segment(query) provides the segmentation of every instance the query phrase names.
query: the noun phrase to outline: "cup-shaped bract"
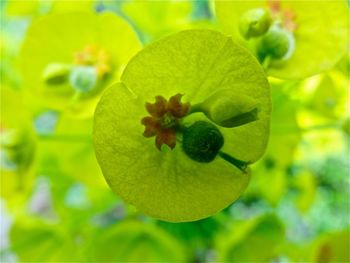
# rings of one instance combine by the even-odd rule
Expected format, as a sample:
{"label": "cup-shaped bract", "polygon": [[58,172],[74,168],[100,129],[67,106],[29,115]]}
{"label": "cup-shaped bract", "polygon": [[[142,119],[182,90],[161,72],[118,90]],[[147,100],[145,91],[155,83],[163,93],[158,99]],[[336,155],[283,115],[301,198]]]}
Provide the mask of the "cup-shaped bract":
{"label": "cup-shaped bract", "polygon": [[[269,131],[269,123],[271,107],[269,86],[264,71],[256,59],[245,49],[233,42],[231,38],[219,32],[208,30],[186,30],[162,39],[146,47],[131,60],[122,74],[121,82],[107,89],[99,102],[95,113],[93,137],[96,155],[105,177],[113,191],[144,213],[159,219],[176,222],[196,220],[210,216],[228,206],[240,196],[249,183],[249,170],[244,172],[218,156],[211,162],[203,163],[193,160],[185,154],[181,146],[181,130],[178,135],[177,145],[171,149],[165,145],[159,150],[155,147],[153,138],[144,137],[144,127],[140,122],[148,115],[145,105],[149,108],[155,97],[160,103],[162,96],[167,99],[176,94],[182,94],[183,102],[193,105],[203,102],[219,89],[230,89],[238,94],[249,97],[259,103],[259,119],[241,126],[232,128],[217,127],[225,140],[221,150],[247,163],[253,163],[261,157],[266,147]],[[181,125],[186,128],[199,121],[212,123],[202,112],[196,112],[187,114],[181,121]]]}
{"label": "cup-shaped bract", "polygon": [[224,32],[229,34],[256,53],[256,45],[259,44],[260,38],[252,38],[248,40],[244,39],[240,32],[239,26],[242,15],[250,11],[258,8],[262,8],[269,11],[272,18],[272,24],[280,25],[284,29],[290,32],[294,36],[291,46],[291,54],[285,57],[279,58],[272,58],[268,66],[268,74],[272,76],[287,79],[299,79],[325,71],[333,67],[342,57],[346,51],[348,43],[348,25],[349,10],[346,1],[296,1],[274,0],[234,1],[225,1],[217,0],[215,2],[216,14],[220,23],[221,27]]}
{"label": "cup-shaped bract", "polygon": [[[37,98],[41,98],[42,103],[53,109],[60,110],[65,110],[77,116],[92,116],[94,109],[103,90],[112,82],[119,78],[121,72],[129,60],[140,48],[140,44],[136,35],[130,26],[121,18],[111,13],[106,12],[100,14],[71,12],[67,13],[47,15],[35,21],[29,28],[21,50],[21,64],[23,79],[23,85],[28,93]],[[95,84],[89,79],[88,87],[73,87],[76,82],[68,80],[76,80],[76,71],[81,68],[89,66],[95,68],[98,79]]]}

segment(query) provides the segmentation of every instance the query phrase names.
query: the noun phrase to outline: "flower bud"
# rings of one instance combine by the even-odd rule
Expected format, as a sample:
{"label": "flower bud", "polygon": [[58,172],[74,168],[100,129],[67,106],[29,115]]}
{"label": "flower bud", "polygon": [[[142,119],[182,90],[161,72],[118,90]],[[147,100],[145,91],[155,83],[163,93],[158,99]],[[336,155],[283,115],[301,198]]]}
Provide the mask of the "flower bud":
{"label": "flower bud", "polygon": [[282,28],[278,25],[273,25],[269,30],[266,35],[264,35],[258,44],[257,49],[259,58],[263,61],[266,57],[270,57],[273,59],[286,59],[290,57],[294,50],[295,42],[294,37],[292,33]]}
{"label": "flower bud", "polygon": [[253,9],[246,12],[241,16],[239,23],[239,30],[242,36],[246,39],[248,39],[252,37],[258,37],[263,35],[267,32],[269,28],[271,23],[271,19],[270,15],[268,11],[262,8],[256,8],[258,9]]}
{"label": "flower bud", "polygon": [[78,67],[74,67],[70,75],[69,80],[70,83],[72,87],[76,90],[81,92],[86,93],[92,90],[95,86],[97,82],[97,73],[95,68],[91,66],[76,66]]}
{"label": "flower bud", "polygon": [[67,81],[70,71],[70,66],[65,64],[59,63],[50,63],[44,70],[42,76],[42,78],[46,84],[51,85],[58,85],[63,84]]}
{"label": "flower bud", "polygon": [[183,132],[182,146],[183,150],[187,156],[196,161],[205,163],[213,161],[222,147],[224,143],[224,139],[220,131],[216,127],[216,126],[208,122],[202,121],[198,121],[186,128]]}
{"label": "flower bud", "polygon": [[27,130],[17,129],[12,129],[10,130],[5,130],[1,132],[0,149],[1,163],[0,167],[9,170],[13,170],[21,168],[26,168],[30,163],[33,157],[34,143],[33,138],[29,134]]}

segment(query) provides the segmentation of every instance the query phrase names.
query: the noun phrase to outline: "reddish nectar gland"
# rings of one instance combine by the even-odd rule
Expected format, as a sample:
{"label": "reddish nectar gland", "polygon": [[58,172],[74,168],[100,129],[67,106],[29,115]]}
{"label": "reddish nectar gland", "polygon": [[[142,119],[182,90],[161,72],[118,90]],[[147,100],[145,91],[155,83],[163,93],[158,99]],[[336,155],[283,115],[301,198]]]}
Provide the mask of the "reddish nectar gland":
{"label": "reddish nectar gland", "polygon": [[189,111],[190,107],[190,103],[182,103],[181,99],[183,95],[179,94],[173,95],[175,96],[170,97],[168,101],[162,96],[155,96],[155,103],[146,103],[145,107],[148,112],[150,116],[145,117],[140,121],[145,127],[144,134],[143,132],[144,137],[151,137],[155,136],[155,141],[156,147],[160,150],[162,145],[165,144],[169,146],[172,150],[176,145],[176,130],[179,124],[179,120],[187,115]]}

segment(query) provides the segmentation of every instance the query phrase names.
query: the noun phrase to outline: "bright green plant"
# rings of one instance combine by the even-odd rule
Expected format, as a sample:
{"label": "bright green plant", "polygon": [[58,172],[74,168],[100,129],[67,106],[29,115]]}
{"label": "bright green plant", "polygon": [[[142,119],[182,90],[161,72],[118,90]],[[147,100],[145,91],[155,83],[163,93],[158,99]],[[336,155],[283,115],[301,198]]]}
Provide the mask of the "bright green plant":
{"label": "bright green plant", "polygon": [[[66,261],[75,260],[79,261],[79,251],[77,250],[77,246],[72,237],[68,234],[66,230],[60,226],[51,222],[33,217],[27,215],[25,220],[18,220],[22,217],[19,216],[17,221],[14,224],[11,230],[10,235],[11,239],[16,241],[10,248],[18,257],[22,261],[34,261],[38,262],[49,261]],[[32,245],[34,241],[35,246]]]}
{"label": "bright green plant", "polygon": [[110,261],[112,260],[124,262],[162,262],[167,261],[180,262],[184,262],[185,258],[184,253],[184,249],[178,241],[158,227],[144,224],[144,223],[134,220],[129,220],[122,223],[118,224],[107,230],[98,231],[95,235],[90,245],[89,253],[92,261]]}
{"label": "bright green plant", "polygon": [[168,221],[191,221],[210,216],[227,206],[239,197],[249,182],[249,165],[260,158],[266,147],[269,130],[269,121],[271,108],[268,83],[264,73],[258,63],[247,51],[236,44],[228,37],[218,32],[207,30],[187,30],[165,38],[148,46],[134,57],[127,66],[122,75],[121,82],[106,90],[96,109],[94,125],[94,142],[96,155],[105,177],[111,188],[127,202],[133,204],[143,213]]}
{"label": "bright green plant", "polygon": [[121,70],[126,64],[130,58],[140,47],[137,37],[128,24],[112,13],[105,13],[97,15],[90,13],[65,13],[50,15],[40,18],[31,25],[24,41],[21,56],[23,79],[23,85],[29,94],[34,94],[41,99],[42,103],[54,109],[67,111],[76,115],[91,116],[95,106],[104,88],[119,77]]}
{"label": "bright green plant", "polygon": [[226,1],[216,0],[215,5],[218,19],[224,32],[230,34],[253,52],[265,67],[269,75],[287,79],[300,79],[332,68],[342,57],[346,51],[348,40],[347,34],[348,28],[348,9],[346,1],[295,1],[273,0],[241,1]]}
{"label": "bright green plant", "polygon": [[[279,219],[279,218],[272,214],[266,214],[268,215],[261,216],[244,221],[237,222],[232,226],[230,231],[221,234],[218,239],[217,244],[220,262],[257,262],[261,261],[266,262],[276,259],[279,254],[279,250],[285,238],[285,228],[283,224]],[[250,251],[253,246],[254,248],[254,252]]]}
{"label": "bright green plant", "polygon": [[[23,101],[22,94],[6,86],[1,86],[0,93],[1,91],[0,102],[1,107],[0,130],[0,197],[8,199],[8,204],[16,206],[25,201],[25,196],[31,188],[34,178],[35,162],[37,142],[36,137],[30,123],[30,117],[28,109]],[[13,112],[17,113],[14,117]]]}
{"label": "bright green plant", "polygon": [[348,253],[348,249],[350,245],[350,232],[348,228],[347,230],[326,234],[315,240],[311,246],[311,248],[309,251],[309,257],[306,259],[315,262],[350,262],[350,254]]}

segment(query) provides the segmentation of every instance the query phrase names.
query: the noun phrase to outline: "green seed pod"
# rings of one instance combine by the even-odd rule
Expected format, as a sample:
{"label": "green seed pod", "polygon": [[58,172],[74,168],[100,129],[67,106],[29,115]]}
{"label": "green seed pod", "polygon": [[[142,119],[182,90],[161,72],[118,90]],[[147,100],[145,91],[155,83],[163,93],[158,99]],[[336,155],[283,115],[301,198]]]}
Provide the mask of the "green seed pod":
{"label": "green seed pod", "polygon": [[278,24],[270,27],[269,31],[264,35],[260,41],[257,46],[257,50],[259,58],[263,61],[266,57],[270,57],[273,59],[286,59],[290,57],[294,51],[295,41],[294,37],[292,33],[282,28]]}
{"label": "green seed pod", "polygon": [[241,16],[239,24],[239,30],[242,36],[246,39],[248,39],[252,37],[258,37],[264,35],[268,30],[271,24],[271,19],[270,15],[268,11],[262,8],[256,8],[258,9],[253,9],[246,12]]}
{"label": "green seed pod", "polygon": [[205,163],[213,161],[222,147],[224,143],[224,139],[220,131],[212,124],[208,122],[202,121],[197,121],[189,127],[183,131],[183,137],[182,146],[183,150],[187,156],[196,161]]}
{"label": "green seed pod", "polygon": [[95,86],[97,82],[97,73],[95,68],[91,66],[77,66],[79,67],[74,67],[70,75],[69,80],[70,83],[72,87],[76,90],[81,92],[86,93],[92,90]]}
{"label": "green seed pod", "polygon": [[252,98],[245,95],[241,95],[233,93],[231,89],[223,89],[216,92],[205,100],[199,107],[202,112],[212,121],[216,124],[223,127],[230,128],[239,126],[254,121],[258,119],[258,103]]}
{"label": "green seed pod", "polygon": [[60,63],[54,63],[47,65],[47,66],[44,70],[42,76],[43,81],[47,84],[50,85],[58,85],[63,84],[67,81],[71,68],[69,65]]}

